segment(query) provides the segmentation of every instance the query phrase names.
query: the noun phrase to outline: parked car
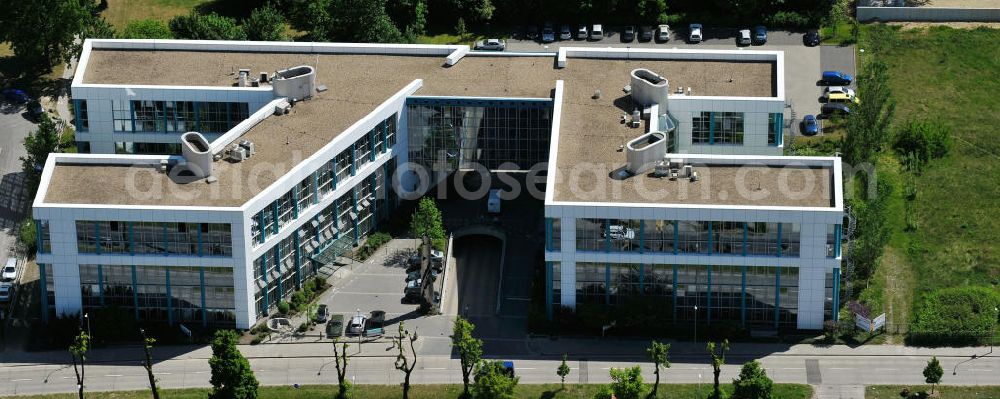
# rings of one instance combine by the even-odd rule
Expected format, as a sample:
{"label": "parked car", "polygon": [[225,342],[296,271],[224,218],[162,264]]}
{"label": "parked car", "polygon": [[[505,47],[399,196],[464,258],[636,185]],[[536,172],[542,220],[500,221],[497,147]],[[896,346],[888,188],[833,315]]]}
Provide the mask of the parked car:
{"label": "parked car", "polygon": [[804,45],[811,47],[818,46],[821,42],[819,33],[816,31],[808,31],[803,37],[803,41]]}
{"label": "parked car", "polygon": [[35,121],[38,121],[44,113],[44,110],[40,103],[40,102],[32,100],[32,101],[28,102],[27,107],[27,113],[29,118]]}
{"label": "parked car", "polygon": [[753,27],[753,44],[757,45],[761,45],[766,44],[767,40],[767,29],[765,26],[760,25]]}
{"label": "parked car", "polygon": [[403,300],[406,303],[416,303],[420,301],[422,294],[421,290],[422,286],[422,279],[417,279],[408,281],[405,286],[403,291],[404,295]]}
{"label": "parked car", "polygon": [[852,103],[859,104],[860,102],[859,98],[853,95],[849,95],[845,93],[827,93],[826,98],[828,103]]}
{"label": "parked car", "polygon": [[828,94],[832,94],[837,93],[844,94],[850,96],[855,96],[855,90],[842,86],[828,86],[825,91]]}
{"label": "parked car", "polygon": [[821,109],[821,113],[826,116],[839,115],[850,115],[850,108],[847,104],[839,103],[827,103],[822,105]]}
{"label": "parked car", "polygon": [[748,46],[752,44],[751,33],[749,29],[743,29],[738,31],[736,42],[737,46]]}
{"label": "parked car", "polygon": [[570,25],[566,24],[562,24],[560,28],[560,32],[559,39],[562,40],[571,40],[572,38],[572,33]]}
{"label": "parked car", "polygon": [[326,334],[328,338],[340,337],[343,333],[344,328],[343,321],[343,315],[338,314],[332,316],[326,327]]}
{"label": "parked car", "polygon": [[652,26],[640,26],[638,30],[638,35],[639,41],[646,42],[650,42],[653,38],[653,34],[654,34]]}
{"label": "parked car", "polygon": [[635,38],[635,27],[630,25],[623,28],[621,35],[621,42],[632,42]]}
{"label": "parked car", "polygon": [[14,290],[12,283],[0,283],[0,302],[8,302],[12,298]]}
{"label": "parked car", "polygon": [[818,121],[814,115],[806,115],[802,122],[802,127],[801,131],[803,135],[810,136],[814,135],[818,133],[819,129]]}
{"label": "parked car", "polygon": [[541,32],[541,43],[550,43],[555,41],[555,32],[553,28],[552,24],[547,22],[544,25]]}
{"label": "parked car", "polygon": [[525,34],[524,36],[529,40],[535,40],[537,39],[539,34],[539,29],[538,31],[537,27],[532,26],[528,26],[525,30]]}
{"label": "parked car", "polygon": [[315,320],[318,323],[326,323],[329,318],[329,312],[327,304],[320,304],[317,309]]}
{"label": "parked car", "polygon": [[656,36],[656,40],[659,42],[667,42],[670,37],[670,30],[669,25],[663,24],[658,26]]}
{"label": "parked car", "polygon": [[590,32],[589,39],[596,41],[602,40],[604,35],[603,29],[601,24],[593,24]]}
{"label": "parked car", "polygon": [[505,51],[506,42],[501,39],[485,39],[477,42],[474,47],[475,50],[494,51]]}
{"label": "parked car", "polygon": [[703,39],[703,32],[702,34],[703,26],[699,23],[693,23],[689,25],[689,32],[688,41],[691,43],[700,43]]}
{"label": "parked car", "polygon": [[16,258],[8,258],[5,266],[2,271],[2,275],[0,275],[0,281],[7,282],[15,280],[17,276],[17,272],[16,265],[17,267],[17,262]]}
{"label": "parked car", "polygon": [[364,315],[358,313],[352,317],[349,322],[346,329],[346,336],[359,336],[363,334],[367,319]]}
{"label": "parked car", "polygon": [[588,39],[589,34],[586,25],[580,25],[577,30],[576,33],[576,39],[579,40],[584,40]]}
{"label": "parked car", "polygon": [[14,88],[8,88],[2,90],[2,95],[5,101],[17,104],[22,104],[28,102],[31,98],[22,90]]}
{"label": "parked car", "polygon": [[850,75],[839,71],[824,71],[821,77],[821,81],[824,85],[831,86],[847,86],[851,84],[854,78]]}

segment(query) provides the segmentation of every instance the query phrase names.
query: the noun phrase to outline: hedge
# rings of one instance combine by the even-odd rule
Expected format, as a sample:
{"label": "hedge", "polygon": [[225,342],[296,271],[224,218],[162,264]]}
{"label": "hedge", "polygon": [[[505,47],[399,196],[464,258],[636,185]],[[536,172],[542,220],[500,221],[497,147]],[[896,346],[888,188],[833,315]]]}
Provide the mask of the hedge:
{"label": "hedge", "polygon": [[912,344],[933,345],[964,345],[989,343],[999,317],[995,309],[1000,305],[1000,292],[993,288],[982,286],[967,286],[965,287],[954,287],[937,290],[927,295],[919,306],[915,321],[909,333],[908,339]]}

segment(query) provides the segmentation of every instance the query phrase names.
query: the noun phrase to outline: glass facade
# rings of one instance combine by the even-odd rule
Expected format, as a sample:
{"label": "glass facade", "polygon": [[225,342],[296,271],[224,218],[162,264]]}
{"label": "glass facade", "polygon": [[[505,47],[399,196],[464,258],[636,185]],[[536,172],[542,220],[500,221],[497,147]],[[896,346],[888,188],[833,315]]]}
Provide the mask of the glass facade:
{"label": "glass facade", "polygon": [[454,171],[460,169],[471,169],[476,163],[490,170],[526,170],[538,163],[547,161],[551,131],[551,101],[513,101],[409,98],[407,102],[409,146],[410,161],[434,170]]}
{"label": "glass facade", "polygon": [[[116,306],[133,312],[138,320],[178,323],[195,323],[232,326],[235,322],[235,302],[232,269],[221,267],[138,266],[125,265],[79,265],[83,311],[108,306]],[[47,270],[47,281],[51,281],[51,273]]]}
{"label": "glass facade", "polygon": [[740,112],[712,112],[704,111],[692,118],[692,143],[697,144],[722,145],[743,145],[744,141],[745,129],[744,113]]}
{"label": "glass facade", "polygon": [[89,116],[87,100],[73,100],[74,106],[75,126],[77,132],[89,132]]}
{"label": "glass facade", "polygon": [[115,142],[115,154],[143,154],[166,155],[180,155],[182,151],[180,143],[154,143],[132,142]]}
{"label": "glass facade", "polygon": [[222,102],[160,101],[144,100],[127,101],[112,100],[113,131],[118,132],[156,132],[165,133],[195,131],[203,133],[225,133],[249,116],[248,103]]}
{"label": "glass facade", "polygon": [[79,253],[130,255],[143,254],[183,255],[192,256],[223,256],[227,257],[232,255],[232,240],[230,224],[194,223],[101,221],[76,221],[77,244]]}
{"label": "glass facade", "polygon": [[36,228],[38,247],[38,253],[51,253],[51,231],[49,223],[47,220],[36,220]]}
{"label": "glass facade", "polygon": [[[374,161],[380,155],[388,153],[395,141],[397,114],[393,115],[377,124],[373,129],[316,171],[305,178],[289,191],[257,213],[251,221],[251,229],[252,241],[255,246],[263,244],[268,238],[280,232],[283,227],[297,219],[302,212],[326,198],[337,186],[355,175],[357,170]],[[361,181],[364,192],[357,202],[362,205],[374,202],[371,182]],[[387,180],[383,169],[376,173],[378,179]],[[350,212],[347,206],[343,206],[344,213]],[[342,197],[338,201],[350,199]]]}
{"label": "glass facade", "polygon": [[767,144],[773,146],[781,146],[783,141],[783,114],[779,113],[770,113],[768,116],[768,129]]}
{"label": "glass facade", "polygon": [[617,219],[576,219],[576,251],[657,253],[756,256],[771,256],[794,257],[799,256],[800,236],[800,225],[788,223],[754,223],[719,221],[684,221]]}
{"label": "glass facade", "polygon": [[[675,321],[683,323],[696,321],[709,324],[716,321],[735,321],[749,326],[796,327],[798,299],[798,268],[763,266],[676,265],[646,264],[589,263],[581,262],[576,264],[576,303],[617,304],[630,297],[648,295],[662,298],[664,305],[669,306]],[[552,303],[559,306],[561,291],[560,273],[562,265],[558,262],[552,262]]]}

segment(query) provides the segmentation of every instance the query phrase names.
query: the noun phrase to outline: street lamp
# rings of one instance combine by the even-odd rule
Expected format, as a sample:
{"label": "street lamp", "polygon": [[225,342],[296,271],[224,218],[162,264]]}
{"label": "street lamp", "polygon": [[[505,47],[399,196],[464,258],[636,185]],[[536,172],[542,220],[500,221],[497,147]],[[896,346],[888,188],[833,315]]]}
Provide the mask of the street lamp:
{"label": "street lamp", "polygon": [[994,310],[996,317],[991,324],[991,334],[989,339],[990,343],[990,350],[986,355],[992,354],[993,350],[994,342],[996,335],[995,328],[997,323],[1000,318],[1000,307],[995,307]]}
{"label": "street lamp", "polygon": [[93,337],[92,336],[90,324],[89,313],[84,313],[84,316],[83,316],[87,326],[87,329],[88,339],[92,339]]}
{"label": "street lamp", "polygon": [[695,314],[694,323],[694,342],[697,343],[697,339],[698,315],[698,307],[696,304],[694,307]]}

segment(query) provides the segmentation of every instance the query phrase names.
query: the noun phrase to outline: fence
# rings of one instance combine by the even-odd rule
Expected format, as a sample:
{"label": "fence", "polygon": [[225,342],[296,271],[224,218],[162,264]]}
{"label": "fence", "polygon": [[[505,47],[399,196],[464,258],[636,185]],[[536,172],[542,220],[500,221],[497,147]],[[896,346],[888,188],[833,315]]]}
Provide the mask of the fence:
{"label": "fence", "polygon": [[863,22],[876,21],[948,22],[1000,22],[1000,8],[952,8],[930,7],[866,7],[858,6],[857,11],[857,20]]}

